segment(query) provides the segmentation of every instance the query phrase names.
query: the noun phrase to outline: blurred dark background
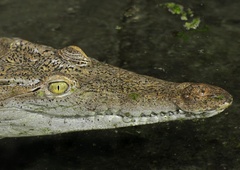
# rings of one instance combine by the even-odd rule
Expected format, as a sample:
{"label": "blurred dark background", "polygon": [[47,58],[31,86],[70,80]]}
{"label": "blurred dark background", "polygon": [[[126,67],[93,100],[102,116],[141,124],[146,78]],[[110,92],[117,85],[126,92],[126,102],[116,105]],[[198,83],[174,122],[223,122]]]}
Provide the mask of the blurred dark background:
{"label": "blurred dark background", "polygon": [[93,0],[59,0],[55,1],[43,0],[0,0],[0,36],[13,37],[19,37],[34,42],[44,44],[58,48],[73,44],[81,47],[89,56],[125,69],[167,80],[179,82],[188,81],[208,83],[222,87],[231,93],[234,98],[234,105],[223,113],[209,119],[190,121],[179,121],[143,126],[115,129],[79,132],[49,136],[18,138],[5,138],[0,140],[0,169],[30,169],[34,170],[69,169],[140,169],[165,170],[236,169],[240,169],[240,115],[239,110],[240,74],[240,54],[239,50],[240,44],[240,1],[236,0],[186,1],[181,0],[171,1],[183,5],[185,9],[190,8],[194,13],[194,17],[200,17],[201,23],[197,29],[187,30],[183,27],[184,23],[178,15],[174,15],[159,5],[170,1],[151,0],[124,0],[120,1],[106,0],[97,1]]}

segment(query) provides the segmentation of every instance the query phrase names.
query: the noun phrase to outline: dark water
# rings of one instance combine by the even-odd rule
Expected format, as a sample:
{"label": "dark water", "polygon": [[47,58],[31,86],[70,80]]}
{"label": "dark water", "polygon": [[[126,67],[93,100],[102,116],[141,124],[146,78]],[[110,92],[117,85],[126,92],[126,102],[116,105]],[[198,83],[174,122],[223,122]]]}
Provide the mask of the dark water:
{"label": "dark water", "polygon": [[193,10],[195,15],[201,17],[201,23],[198,29],[188,31],[183,27],[184,21],[181,21],[179,16],[173,15],[157,4],[169,1],[152,0],[124,1],[102,0],[59,0],[55,1],[45,0],[0,0],[0,36],[19,37],[35,42],[53,46],[59,48],[72,44],[80,46],[90,56],[126,69],[168,80],[180,82],[185,81],[204,82],[223,87],[234,96],[234,103],[231,108],[217,116],[205,120],[162,123],[153,125],[125,128],[114,130],[90,131],[43,137],[13,138],[0,140],[0,169],[126,169],[160,169],[167,170],[178,169],[182,170],[219,169],[240,169],[240,115],[239,110],[240,74],[240,0],[214,0],[210,1],[204,0],[196,2],[174,1]]}

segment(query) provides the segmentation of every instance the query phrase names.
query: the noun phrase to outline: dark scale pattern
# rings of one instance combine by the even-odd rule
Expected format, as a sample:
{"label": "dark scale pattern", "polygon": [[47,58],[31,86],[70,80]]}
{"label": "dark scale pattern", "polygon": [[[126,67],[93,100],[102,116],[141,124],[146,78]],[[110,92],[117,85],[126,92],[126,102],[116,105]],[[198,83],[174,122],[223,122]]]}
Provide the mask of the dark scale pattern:
{"label": "dark scale pattern", "polygon": [[[90,65],[91,61],[87,57],[82,55],[82,54],[78,57],[75,49],[71,47],[67,47],[63,49],[59,50],[54,49],[43,45],[34,44],[27,41],[15,38],[14,39],[2,38],[0,41],[2,47],[0,52],[1,72],[0,74],[5,75],[6,79],[8,73],[11,78],[14,74],[23,79],[27,79],[29,75],[31,77],[35,74],[37,74],[39,79],[41,79],[53,73],[51,72],[58,72],[67,73],[81,70],[81,68]],[[71,52],[75,52],[74,57],[71,57]]]}
{"label": "dark scale pattern", "polygon": [[[129,126],[121,121],[133,123],[134,121],[134,125],[173,120],[179,119],[202,118],[212,116],[226,109],[232,102],[232,96],[224,90],[218,87],[200,83],[178,83],[170,82],[138,74],[109,65],[100,62],[87,56],[79,47],[73,46],[66,47],[58,50],[47,46],[32,43],[28,41],[16,38],[0,38],[0,90],[1,94],[0,99],[0,110],[2,114],[6,113],[9,114],[9,109],[21,109],[16,111],[22,114],[30,113],[38,113],[37,116],[48,115],[52,118],[69,117],[74,116],[84,118],[88,121],[92,122],[92,126],[83,124],[83,129],[111,128],[119,126]],[[57,91],[61,88],[59,84],[65,84],[67,88],[62,93],[51,91],[49,87],[50,84],[55,87],[55,82]],[[87,120],[88,116],[96,119],[111,122],[104,128],[104,123],[96,122],[96,127],[93,120]],[[100,115],[116,116],[117,124],[111,124],[112,117],[96,118]],[[147,116],[146,120],[137,120]],[[123,117],[122,121],[118,116]],[[50,119],[44,117],[43,120]]]}

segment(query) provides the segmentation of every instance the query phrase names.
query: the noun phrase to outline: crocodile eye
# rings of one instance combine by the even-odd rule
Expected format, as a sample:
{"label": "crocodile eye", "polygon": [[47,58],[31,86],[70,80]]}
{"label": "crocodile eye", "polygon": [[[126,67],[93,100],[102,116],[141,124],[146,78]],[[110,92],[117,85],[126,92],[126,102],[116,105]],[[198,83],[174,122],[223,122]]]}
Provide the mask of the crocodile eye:
{"label": "crocodile eye", "polygon": [[48,88],[50,92],[54,94],[59,95],[64,93],[68,90],[69,86],[66,82],[62,81],[58,82],[53,82],[49,83],[49,87]]}

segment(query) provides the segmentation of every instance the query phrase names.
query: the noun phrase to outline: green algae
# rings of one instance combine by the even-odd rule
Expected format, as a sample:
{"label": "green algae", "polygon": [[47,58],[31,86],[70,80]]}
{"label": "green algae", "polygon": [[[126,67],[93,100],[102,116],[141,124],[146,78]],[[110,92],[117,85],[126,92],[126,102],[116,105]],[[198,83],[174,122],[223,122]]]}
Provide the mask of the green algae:
{"label": "green algae", "polygon": [[139,94],[137,93],[131,93],[128,95],[131,99],[136,101],[139,97]]}
{"label": "green algae", "polygon": [[[197,17],[193,18],[194,14],[194,13],[190,8],[184,9],[184,6],[181,5],[176,3],[171,2],[169,3],[164,3],[159,5],[161,6],[168,9],[169,12],[175,15],[179,15],[181,20],[186,21],[183,25],[186,30],[195,29],[197,29],[199,26],[201,21],[200,17]],[[189,18],[192,18],[192,21],[189,21]]]}
{"label": "green algae", "polygon": [[197,18],[192,18],[194,19],[190,22],[185,22],[184,27],[188,30],[193,29],[197,29],[198,28],[201,21],[199,17]]}

